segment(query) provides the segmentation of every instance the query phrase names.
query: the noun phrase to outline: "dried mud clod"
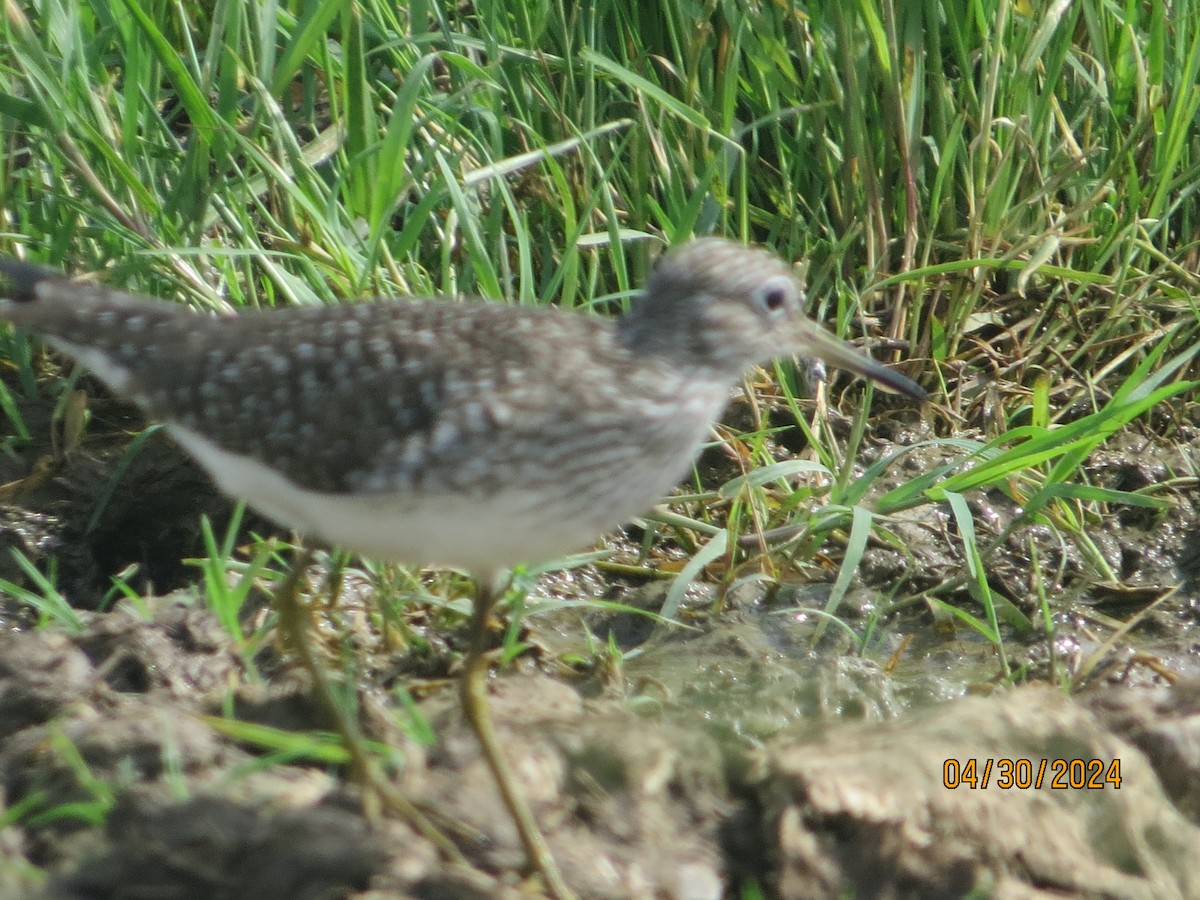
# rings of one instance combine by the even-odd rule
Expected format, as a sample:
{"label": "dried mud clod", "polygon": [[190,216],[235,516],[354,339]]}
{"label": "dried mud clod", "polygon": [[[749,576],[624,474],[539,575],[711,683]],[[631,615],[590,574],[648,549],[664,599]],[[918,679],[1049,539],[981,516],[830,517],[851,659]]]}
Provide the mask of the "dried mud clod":
{"label": "dried mud clod", "polygon": [[[835,717],[785,729],[759,750],[717,736],[677,705],[689,697],[669,691],[658,714],[639,718],[624,700],[583,700],[574,688],[540,674],[495,678],[491,698],[506,748],[570,883],[585,897],[720,897],[751,882],[775,896],[958,896],[985,885],[996,896],[1024,896],[1050,886],[1059,897],[1190,897],[1200,892],[1200,831],[1194,823],[1198,692],[1190,682],[1152,692],[1096,689],[1080,701],[1040,687],[949,703],[898,719],[854,722]],[[0,786],[8,808],[84,808],[108,800],[99,826],[71,816],[37,822],[21,817],[0,835],[7,856],[0,882],[14,896],[89,897],[490,897],[521,890],[521,853],[477,749],[457,716],[452,695],[434,693],[422,704],[439,740],[408,759],[402,782],[412,796],[466,827],[459,840],[484,880],[447,866],[400,822],[365,823],[355,797],[334,773],[311,765],[258,765],[253,751],[210,729],[200,715],[218,711],[240,662],[203,612],[163,598],[149,622],[123,610],[98,618],[77,638],[33,631],[0,635]],[[945,761],[1042,758],[1120,760],[1121,788],[1016,790],[946,786]],[[243,711],[291,708],[300,722],[311,702],[295,683],[293,701],[255,706],[243,698]],[[42,888],[22,874],[31,863],[52,876]]]}

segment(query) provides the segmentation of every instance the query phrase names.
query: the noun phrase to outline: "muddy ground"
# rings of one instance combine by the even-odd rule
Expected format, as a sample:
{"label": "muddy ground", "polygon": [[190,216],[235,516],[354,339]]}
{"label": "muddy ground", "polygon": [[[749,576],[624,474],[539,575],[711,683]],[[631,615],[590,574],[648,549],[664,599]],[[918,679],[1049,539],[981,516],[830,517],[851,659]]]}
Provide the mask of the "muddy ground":
{"label": "muddy ground", "polygon": [[[651,610],[662,602],[666,583],[642,582],[587,567],[539,579],[523,622],[525,651],[492,678],[492,703],[505,746],[568,880],[584,898],[861,897],[1200,897],[1200,673],[1197,669],[1195,487],[1184,484],[1166,515],[1116,509],[1098,541],[1121,581],[1104,585],[1089,577],[1076,547],[1035,526],[1020,526],[989,560],[991,580],[1035,615],[1039,592],[1054,599],[1056,632],[1010,633],[1005,645],[1018,687],[1002,679],[995,649],[926,604],[892,611],[865,650],[837,627],[814,640],[835,568],[692,590],[676,630],[631,613],[537,601],[599,597]],[[197,596],[195,569],[179,562],[203,553],[195,525],[200,513],[227,520],[229,507],[160,434],[124,456],[136,418],[118,403],[94,408],[90,439],[63,459],[30,446],[0,462],[3,538],[45,568],[55,558],[57,585],[84,616],[82,631],[71,633],[10,596],[0,607],[0,898],[477,898],[537,894],[523,877],[520,847],[449,689],[463,645],[462,627],[435,606],[406,610],[402,645],[380,642],[373,581],[350,570],[337,608],[318,618],[332,668],[351,650],[365,730],[387,748],[396,784],[450,827],[470,867],[448,863],[399,819],[365,820],[358,791],[340,768],[274,750],[220,725],[231,720],[306,733],[330,727],[321,704],[264,627],[259,644],[236,643]],[[911,592],[950,581],[962,572],[947,510],[927,505],[893,523],[911,554],[872,545],[843,615],[861,626],[901,579]],[[1186,471],[1196,436],[1178,435],[1170,448],[1138,436],[1119,437],[1089,463],[1090,479],[1127,490]],[[921,438],[920,427],[885,418],[864,450],[867,458]],[[978,527],[999,533],[1017,512],[1002,495],[972,496]],[[131,583],[147,598],[106,599],[109,575],[139,564]],[[937,448],[910,453],[891,475],[897,481],[939,462]],[[260,597],[244,613],[248,634],[270,619]],[[1027,561],[1032,541],[1047,581],[1033,585]],[[28,581],[3,551],[0,578]],[[634,555],[640,534],[630,531],[616,550]],[[966,586],[947,598],[972,603]],[[603,653],[610,636],[625,655]]]}

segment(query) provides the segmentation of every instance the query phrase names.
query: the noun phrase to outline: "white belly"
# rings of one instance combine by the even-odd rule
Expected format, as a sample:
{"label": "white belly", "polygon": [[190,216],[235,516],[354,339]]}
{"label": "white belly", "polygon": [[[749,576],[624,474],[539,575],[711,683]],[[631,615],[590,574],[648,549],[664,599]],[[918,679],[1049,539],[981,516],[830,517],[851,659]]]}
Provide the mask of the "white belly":
{"label": "white belly", "polygon": [[651,507],[674,485],[690,461],[690,453],[680,455],[677,466],[627,466],[617,481],[601,472],[584,486],[565,486],[553,491],[531,490],[521,485],[493,490],[483,497],[444,491],[420,493],[339,494],[318,492],[300,487],[263,463],[225,450],[187,428],[172,423],[167,427],[177,441],[207,469],[220,488],[278,523],[341,548],[373,559],[458,568],[485,576],[519,563],[545,562],[587,546],[609,530]]}

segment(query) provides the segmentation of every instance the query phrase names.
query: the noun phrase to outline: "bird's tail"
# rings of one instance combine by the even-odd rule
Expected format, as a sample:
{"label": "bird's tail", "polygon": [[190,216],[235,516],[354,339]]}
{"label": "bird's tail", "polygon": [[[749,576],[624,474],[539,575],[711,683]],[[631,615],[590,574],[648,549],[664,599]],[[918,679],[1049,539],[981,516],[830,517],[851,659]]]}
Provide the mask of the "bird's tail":
{"label": "bird's tail", "polygon": [[65,277],[53,270],[12,258],[0,258],[0,298],[14,303],[30,303],[37,299],[39,285],[49,281],[58,282],[66,282]]}
{"label": "bird's tail", "polygon": [[196,324],[179,306],[113,291],[102,285],[74,281],[54,271],[13,259],[0,259],[0,319],[46,339],[51,345],[82,363],[117,393],[133,394],[133,379],[142,363],[144,343],[129,338],[130,331],[138,331],[145,335],[154,330],[156,340],[163,344],[182,343]]}

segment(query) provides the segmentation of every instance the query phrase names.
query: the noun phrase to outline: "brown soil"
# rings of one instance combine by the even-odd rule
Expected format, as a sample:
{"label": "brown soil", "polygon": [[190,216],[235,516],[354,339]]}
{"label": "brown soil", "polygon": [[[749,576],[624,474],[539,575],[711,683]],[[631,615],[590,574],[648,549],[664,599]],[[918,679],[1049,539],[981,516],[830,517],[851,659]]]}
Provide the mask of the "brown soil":
{"label": "brown soil", "polygon": [[[529,651],[492,680],[492,703],[504,744],[568,881],[585,898],[806,897],[1200,897],[1200,687],[1192,607],[1185,592],[1157,607],[1120,644],[1104,645],[1096,617],[1126,620],[1195,569],[1190,496],[1167,516],[1148,520],[1139,509],[1115,516],[1102,548],[1120,569],[1125,591],[1084,584],[1077,550],[1025,525],[993,557],[997,585],[1028,580],[1028,542],[1037,540],[1048,582],[1008,591],[1023,598],[1048,590],[1063,603],[1056,637],[1014,636],[1008,648],[1030,675],[1067,671],[1085,688],[1074,695],[1038,685],[979,694],[995,676],[994,650],[961,631],[931,628],[928,610],[896,611],[865,653],[835,628],[813,647],[827,585],[740,582],[722,596],[699,587],[683,612],[693,631],[653,629],[638,615],[568,609],[527,620]],[[229,508],[166,441],[156,437],[111,481],[128,441],[76,451],[44,478],[28,479],[46,447],[12,461],[0,534],[36,561],[58,559],[59,586],[81,610],[100,609],[111,573],[139,561],[138,586],[161,594],[84,613],[85,629],[72,636],[11,598],[0,605],[0,826],[0,898],[473,898],[529,895],[519,843],[448,688],[461,647],[461,631],[412,623],[408,649],[389,651],[365,633],[374,598],[361,578],[344,588],[339,631],[357,645],[355,681],[365,729],[392,753],[392,778],[451,831],[473,868],[450,866],[401,820],[364,818],[359,791],[336,766],[274,756],[219,724],[231,720],[299,732],[328,729],[330,722],[306,683],[269,640],[256,648],[238,646],[185,586],[197,578],[179,559],[202,554],[196,524],[200,511],[225,521]],[[962,568],[946,540],[947,512],[931,505],[893,526],[912,551],[904,560],[886,545],[870,548],[850,618],[871,616],[880,595],[865,585],[938,583]],[[654,585],[633,587],[586,569],[544,577],[538,590],[655,608],[664,593]],[[1097,482],[1127,486],[1174,463],[1118,441],[1091,465]],[[1001,496],[974,496],[977,521],[1001,529],[1015,511]],[[584,625],[604,643],[610,633],[627,653],[620,664],[585,648]],[[435,737],[423,743],[396,691],[403,684]],[[1036,771],[1049,762],[1037,789],[1001,784],[1006,760],[1018,776]],[[938,463],[931,450],[913,453],[894,476]],[[1072,783],[1071,759],[1102,778],[1090,788]],[[127,409],[105,405],[95,411],[116,430]],[[0,552],[0,577],[18,580],[22,573]]]}

